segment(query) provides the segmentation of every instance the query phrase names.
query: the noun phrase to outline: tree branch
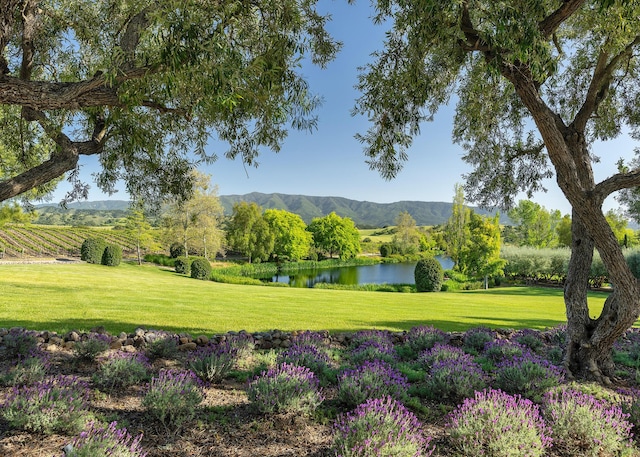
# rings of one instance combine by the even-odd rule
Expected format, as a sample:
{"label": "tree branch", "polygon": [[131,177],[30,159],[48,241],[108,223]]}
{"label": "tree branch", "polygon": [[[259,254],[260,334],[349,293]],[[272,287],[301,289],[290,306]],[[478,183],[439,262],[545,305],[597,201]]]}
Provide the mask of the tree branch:
{"label": "tree branch", "polygon": [[603,202],[610,194],[623,189],[631,188],[640,186],[640,168],[629,172],[616,174],[595,185],[594,194]]}
{"label": "tree branch", "polygon": [[37,29],[37,20],[36,13],[37,5],[35,0],[26,0],[23,5],[22,14],[23,31],[22,36],[22,60],[20,74],[20,78],[24,80],[30,80],[33,68],[33,60],[35,53],[35,45],[34,45]]}
{"label": "tree branch", "polygon": [[468,7],[468,2],[464,1],[462,7],[462,11],[460,23],[460,30],[464,33],[466,41],[460,40],[460,44],[463,50],[471,52],[472,51],[480,51],[486,53],[491,51],[490,45],[480,37],[472,22]]}
{"label": "tree branch", "polygon": [[576,11],[582,7],[586,0],[564,0],[562,5],[556,10],[539,23],[539,29],[543,36],[547,38],[551,36],[563,22],[573,15]]}

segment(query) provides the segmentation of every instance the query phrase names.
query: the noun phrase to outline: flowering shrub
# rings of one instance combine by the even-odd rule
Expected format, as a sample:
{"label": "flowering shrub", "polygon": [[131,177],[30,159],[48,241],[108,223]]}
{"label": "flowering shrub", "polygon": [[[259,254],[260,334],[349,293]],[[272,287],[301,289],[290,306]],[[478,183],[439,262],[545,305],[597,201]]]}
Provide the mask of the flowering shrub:
{"label": "flowering shrub", "polygon": [[417,355],[426,350],[433,348],[436,343],[445,344],[449,342],[449,336],[444,332],[432,326],[417,326],[410,329],[406,336],[406,344],[416,356]]}
{"label": "flowering shrub", "polygon": [[627,421],[628,417],[619,406],[614,406],[605,401],[599,400],[592,396],[570,389],[559,389],[549,392],[544,396],[543,407],[544,416],[551,429],[554,446],[564,451],[568,454],[590,457],[628,455],[632,455],[631,432],[631,424]]}
{"label": "flowering shrub", "polygon": [[175,335],[165,332],[156,332],[156,337],[147,345],[146,352],[147,357],[152,360],[161,359],[171,359],[176,357],[178,352],[178,341]]}
{"label": "flowering shrub", "polygon": [[15,366],[11,368],[8,372],[0,376],[0,384],[11,386],[30,385],[43,380],[45,377],[50,367],[50,359],[48,354],[39,350],[33,350],[26,358],[18,360]]}
{"label": "flowering shrub", "polygon": [[376,342],[382,345],[393,346],[393,343],[391,334],[389,331],[377,330],[363,330],[357,332],[352,335],[351,340],[351,345],[352,349],[357,347],[361,345],[366,342]]}
{"label": "flowering shrub", "polygon": [[13,359],[26,357],[34,351],[37,350],[37,342],[35,332],[19,328],[12,328],[3,338],[3,345],[5,346],[6,356]]}
{"label": "flowering shrub", "polygon": [[224,378],[235,365],[237,357],[237,350],[228,343],[223,343],[219,344],[210,344],[203,347],[199,348],[188,357],[187,365],[200,379],[206,382],[219,382]]}
{"label": "flowering shrub", "polygon": [[333,428],[333,435],[335,455],[339,457],[376,457],[389,456],[426,457],[432,455],[433,449],[428,447],[430,438],[424,439],[422,431],[422,426],[414,414],[409,411],[400,403],[387,395],[380,399],[370,399],[360,405],[353,411],[342,415],[337,418]]}
{"label": "flowering shrub", "polygon": [[553,365],[547,361],[534,354],[527,352],[523,356],[514,358],[509,360],[505,360],[497,365],[494,374],[494,386],[507,392],[513,394],[520,394],[526,397],[538,400],[542,394],[550,388],[558,385],[564,378],[561,369]]}
{"label": "flowering shrub", "polygon": [[466,351],[473,354],[477,354],[484,350],[485,344],[493,340],[494,338],[493,333],[490,328],[480,327],[475,327],[465,332],[463,337],[464,347]]}
{"label": "flowering shrub", "polygon": [[94,361],[98,354],[110,348],[111,338],[107,335],[96,333],[91,333],[86,340],[76,342],[73,347],[73,351],[78,359],[86,361]]}
{"label": "flowering shrub", "polygon": [[473,398],[468,398],[452,412],[447,422],[452,442],[459,456],[482,456],[501,457],[520,456],[535,457],[544,455],[545,451],[551,444],[552,440],[540,414],[539,407],[530,401],[519,396],[512,396],[501,391],[489,389],[481,392],[476,392]]}
{"label": "flowering shrub", "polygon": [[380,398],[387,396],[400,400],[405,399],[409,385],[406,377],[387,363],[379,360],[375,360],[366,362],[354,369],[343,371],[338,377],[338,399],[343,403],[349,406],[356,406],[372,398]]}
{"label": "flowering shrub", "polygon": [[92,377],[93,382],[100,388],[104,390],[112,390],[118,388],[125,388],[139,383],[144,380],[148,379],[150,367],[148,359],[143,354],[119,353],[110,357],[101,365],[99,369]]}
{"label": "flowering shrub", "polygon": [[305,331],[293,336],[291,340],[293,344],[298,345],[305,346],[309,345],[320,346],[325,346],[325,337],[322,333],[318,332],[309,331]]}
{"label": "flowering shrub", "polygon": [[640,390],[631,388],[623,388],[618,390],[618,392],[622,397],[620,405],[624,413],[629,414],[628,421],[632,424],[634,431],[637,432],[640,427]]}
{"label": "flowering shrub", "polygon": [[89,390],[87,384],[75,377],[57,376],[37,383],[30,386],[14,387],[0,410],[0,416],[13,428],[48,434],[57,432],[66,433],[76,433],[84,427],[88,417],[88,408]]}
{"label": "flowering shrub", "polygon": [[456,347],[450,346],[446,344],[436,343],[433,348],[425,351],[421,354],[418,360],[419,364],[429,369],[434,363],[446,360],[450,361],[460,359],[472,360],[474,359],[461,349]]}
{"label": "flowering shrub", "polygon": [[98,427],[93,423],[90,424],[87,430],[83,431],[66,449],[64,457],[144,457],[148,454],[141,447],[140,442],[142,438],[141,434],[134,438],[128,433],[126,428],[118,429],[116,422],[112,422],[107,428]]}
{"label": "flowering shrub", "polygon": [[227,337],[226,341],[232,348],[236,350],[237,358],[239,362],[245,361],[250,358],[253,353],[255,346],[254,340],[252,336],[248,334],[244,333],[240,333],[235,335],[231,335]]}
{"label": "flowering shrub", "polygon": [[484,389],[487,385],[486,376],[481,367],[473,361],[473,357],[468,356],[455,359],[447,359],[435,362],[432,366],[426,380],[426,387],[431,398],[447,399],[458,401],[466,397],[473,396],[475,391]]}
{"label": "flowering shrub", "polygon": [[543,342],[541,339],[540,332],[532,329],[523,329],[516,332],[513,338],[519,343],[524,346],[537,353],[543,346]]}
{"label": "flowering shrub", "polygon": [[311,413],[320,405],[324,398],[320,392],[318,379],[311,370],[306,367],[286,363],[282,363],[254,378],[248,385],[247,394],[250,401],[262,412],[270,413],[274,412],[279,413],[291,412],[302,413]]}
{"label": "flowering shrub", "polygon": [[317,375],[319,375],[327,370],[330,364],[330,360],[326,353],[320,350],[316,346],[309,344],[304,344],[294,343],[291,347],[279,354],[276,360],[278,364],[286,363],[306,367]]}
{"label": "flowering shrub", "polygon": [[485,344],[484,352],[484,356],[493,362],[499,362],[517,357],[522,357],[528,349],[519,343],[506,340],[494,340],[496,341],[491,341]]}
{"label": "flowering shrub", "polygon": [[194,373],[190,371],[161,370],[158,377],[152,378],[142,402],[152,416],[164,425],[166,429],[180,430],[183,425],[195,417],[195,408],[204,400],[204,393],[200,381]]}
{"label": "flowering shrub", "polygon": [[391,364],[397,361],[398,358],[395,349],[393,345],[373,340],[364,341],[356,347],[351,350],[350,359],[353,364],[360,364],[365,361],[381,360]]}

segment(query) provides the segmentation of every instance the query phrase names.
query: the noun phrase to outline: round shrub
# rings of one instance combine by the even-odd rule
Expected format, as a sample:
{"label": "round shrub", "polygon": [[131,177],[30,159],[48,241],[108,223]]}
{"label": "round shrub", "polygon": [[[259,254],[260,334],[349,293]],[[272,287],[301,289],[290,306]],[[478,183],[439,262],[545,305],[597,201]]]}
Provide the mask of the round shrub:
{"label": "round shrub", "polygon": [[210,279],[211,272],[212,270],[210,262],[206,259],[202,258],[197,258],[192,261],[191,266],[190,276],[195,279],[206,280]]}
{"label": "round shrub", "polygon": [[387,243],[385,243],[380,246],[380,256],[383,257],[387,257],[393,254],[394,250],[392,245]]}
{"label": "round shrub", "polygon": [[106,428],[100,427],[93,423],[86,430],[73,440],[70,446],[65,447],[65,457],[100,457],[104,456],[125,457],[145,457],[147,454],[140,445],[143,435],[139,434],[135,439],[128,433],[126,428],[117,429],[117,422],[113,422]]}
{"label": "round shrub", "polygon": [[147,358],[142,353],[118,353],[108,358],[102,365],[97,372],[93,375],[92,379],[95,385],[102,390],[109,391],[119,388],[126,388],[137,384],[148,379],[151,366]]}
{"label": "round shrub", "polygon": [[98,354],[105,351],[110,348],[111,338],[107,335],[95,333],[90,333],[86,339],[76,342],[73,348],[73,352],[78,359],[88,362],[94,361]]}
{"label": "round shrub", "polygon": [[426,386],[432,398],[442,399],[449,399],[455,401],[459,401],[464,398],[471,397],[475,391],[484,389],[487,385],[486,376],[481,367],[473,361],[472,357],[468,356],[455,359],[447,359],[435,362],[432,366],[430,371],[426,379]]}
{"label": "round shrub", "polygon": [[349,357],[352,363],[356,365],[366,361],[381,360],[391,364],[397,362],[398,357],[395,348],[392,344],[386,344],[376,341],[370,340],[372,341],[366,341],[351,350]]}
{"label": "round shrub", "polygon": [[365,362],[361,365],[351,370],[345,370],[338,377],[338,399],[344,404],[348,406],[354,407],[372,398],[381,398],[385,396],[390,396],[396,399],[402,400],[406,397],[409,385],[406,376],[385,362],[378,360]]}
{"label": "round shrub", "polygon": [[180,243],[176,242],[172,244],[171,245],[169,249],[170,255],[171,258],[175,259],[179,257],[183,257],[186,255],[186,251],[184,246],[185,245]]}
{"label": "round shrub", "polygon": [[450,339],[447,333],[432,326],[415,326],[410,329],[406,336],[406,345],[410,350],[416,356],[426,350],[433,348],[436,343],[447,343]]}
{"label": "round shrub", "polygon": [[307,367],[318,376],[323,373],[329,368],[330,362],[329,356],[325,352],[318,349],[315,345],[309,344],[302,344],[294,343],[293,345],[279,354],[277,358],[277,363],[287,363],[295,365]]}
{"label": "round shrub", "polygon": [[422,426],[416,416],[403,405],[387,395],[379,399],[370,399],[365,403],[360,405],[353,411],[339,416],[334,424],[333,431],[333,447],[336,455],[342,457],[369,457],[388,456],[429,457],[433,452],[433,447],[428,446],[431,439],[423,437]]}
{"label": "round shrub", "polygon": [[176,258],[174,265],[175,269],[175,272],[181,274],[190,275],[191,271],[191,263],[192,259],[185,257],[181,256],[181,257]]}
{"label": "round shrub", "polygon": [[547,393],[544,398],[543,405],[543,413],[546,421],[550,428],[555,447],[569,455],[577,455],[589,457],[632,455],[631,430],[632,426],[627,420],[629,416],[622,411],[621,407],[612,405],[608,402],[597,399],[591,395],[582,393],[571,389],[559,389]]}
{"label": "round shrub", "polygon": [[206,382],[219,382],[224,378],[235,365],[238,351],[228,343],[222,343],[218,344],[209,344],[199,348],[188,357],[188,367],[202,380]]}
{"label": "round shrub", "polygon": [[545,455],[545,451],[551,444],[552,440],[540,414],[539,407],[530,401],[519,396],[511,396],[499,390],[487,390],[480,392],[476,392],[473,398],[468,398],[449,416],[447,425],[456,454],[460,456],[481,456],[504,457],[519,456],[536,457]]}
{"label": "round shrub", "polygon": [[36,338],[36,332],[20,328],[12,328],[3,338],[2,342],[5,347],[5,356],[11,359],[19,359],[27,357],[34,352],[38,350],[38,342]]}
{"label": "round shrub", "polygon": [[36,350],[26,357],[19,359],[15,365],[6,372],[0,375],[0,385],[13,386],[19,386],[30,385],[44,380],[51,365],[49,354],[42,351]]}
{"label": "round shrub", "polygon": [[540,398],[549,388],[557,386],[562,381],[564,377],[560,369],[547,361],[529,352],[525,352],[524,355],[510,359],[505,359],[497,365],[494,374],[495,379],[493,385],[498,388],[512,394],[520,394],[533,400],[540,400]]}
{"label": "round shrub", "polygon": [[416,288],[417,292],[437,292],[441,290],[442,282],[443,284],[444,274],[443,269],[440,263],[433,257],[422,259],[417,262],[414,273]]}
{"label": "round shrub", "polygon": [[313,372],[306,367],[283,363],[262,373],[250,382],[247,391],[248,398],[261,413],[311,413],[320,405],[324,398],[320,392],[318,379]]}
{"label": "round shrub", "polygon": [[463,342],[465,350],[470,353],[475,355],[483,351],[486,344],[494,339],[493,333],[491,329],[483,327],[478,327],[467,330],[463,337]]}
{"label": "round shrub", "polygon": [[113,244],[109,244],[104,249],[101,261],[102,265],[109,266],[117,266],[121,263],[122,257],[122,248],[118,245]]}
{"label": "round shrub", "polygon": [[461,359],[465,359],[469,361],[473,361],[472,357],[459,348],[445,344],[437,343],[432,348],[425,351],[418,357],[418,364],[426,368],[431,368],[435,363],[447,360],[451,361]]}
{"label": "round shrub", "polygon": [[94,264],[101,264],[104,251],[106,247],[106,243],[103,239],[99,238],[88,238],[81,244],[81,260]]}

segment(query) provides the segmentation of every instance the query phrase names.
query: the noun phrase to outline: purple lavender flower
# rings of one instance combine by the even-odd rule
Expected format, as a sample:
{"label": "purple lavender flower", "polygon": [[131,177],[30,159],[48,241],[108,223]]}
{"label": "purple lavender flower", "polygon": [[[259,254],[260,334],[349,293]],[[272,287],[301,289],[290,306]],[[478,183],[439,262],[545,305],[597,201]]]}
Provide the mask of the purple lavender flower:
{"label": "purple lavender flower", "polygon": [[386,396],[401,400],[405,398],[409,387],[407,378],[400,372],[384,361],[376,360],[371,361],[366,361],[362,364],[354,369],[343,371],[338,377],[338,399],[343,403],[349,406],[355,406],[362,403],[368,399],[375,398],[380,398]]}
{"label": "purple lavender flower", "polygon": [[445,359],[434,362],[426,378],[426,385],[432,398],[447,399],[458,401],[463,398],[472,396],[475,391],[485,388],[487,384],[486,376],[481,367],[469,355],[454,359]]}
{"label": "purple lavender flower", "polygon": [[486,343],[494,339],[494,333],[491,329],[484,327],[477,327],[466,331],[463,337],[464,345],[465,349],[469,352],[475,354],[480,353],[484,348]]}
{"label": "purple lavender flower", "polygon": [[463,359],[473,361],[473,357],[466,353],[461,349],[456,347],[450,346],[446,344],[436,343],[432,348],[425,351],[421,354],[418,360],[419,364],[429,369],[434,363],[446,360],[452,360]]}
{"label": "purple lavender flower", "polygon": [[414,414],[408,410],[400,403],[388,396],[376,399],[370,399],[360,405],[353,411],[339,416],[334,424],[333,429],[334,442],[333,447],[337,457],[367,457],[400,456],[427,457],[432,454],[434,448],[429,446],[430,438],[425,438],[422,429],[422,425]]}
{"label": "purple lavender flower", "polygon": [[124,388],[138,384],[139,382],[147,380],[151,366],[148,358],[143,353],[130,353],[120,352],[108,356],[102,363],[99,369],[92,377],[94,383],[100,388],[109,391],[118,388]]}
{"label": "purple lavender flower", "polygon": [[376,342],[382,345],[389,346],[393,346],[392,334],[388,331],[380,330],[363,330],[357,332],[352,335],[351,340],[351,347],[352,349],[356,348],[362,344],[366,342]]}
{"label": "purple lavender flower", "polygon": [[201,379],[206,382],[218,382],[224,378],[235,365],[238,351],[227,342],[223,342],[219,344],[209,344],[199,348],[194,352],[190,354],[187,360],[188,367]]}
{"label": "purple lavender flower", "polygon": [[318,347],[324,346],[326,338],[324,333],[320,332],[304,331],[292,337],[292,343],[296,345],[305,346],[312,345]]}
{"label": "purple lavender flower", "polygon": [[539,331],[531,329],[521,329],[516,332],[513,337],[517,342],[535,352],[538,352],[544,345]]}
{"label": "purple lavender flower", "polygon": [[484,355],[490,360],[494,362],[499,362],[517,357],[521,357],[528,352],[527,348],[519,343],[506,340],[496,340],[486,343],[484,350]]}
{"label": "purple lavender flower", "polygon": [[375,340],[365,340],[357,346],[352,349],[349,358],[353,364],[359,364],[365,361],[381,360],[390,363],[397,362],[398,358],[395,348],[392,344],[382,342]]}
{"label": "purple lavender flower", "polygon": [[276,363],[280,364],[285,363],[307,367],[317,375],[325,371],[329,366],[331,362],[328,356],[325,352],[318,349],[315,345],[294,343],[291,347],[280,353],[277,358]]}
{"label": "purple lavender flower", "polygon": [[117,429],[117,422],[113,422],[106,428],[98,426],[95,423],[91,422],[86,430],[76,437],[66,451],[63,457],[91,457],[102,456],[135,457],[145,457],[147,454],[142,448],[140,443],[143,437],[142,433],[134,438],[129,434],[126,428]]}
{"label": "purple lavender flower", "polygon": [[432,326],[417,326],[410,329],[406,336],[406,343],[413,352],[414,354],[418,354],[426,350],[433,348],[435,344],[439,343],[442,344],[446,344],[449,342],[450,338],[448,334]]}
{"label": "purple lavender flower", "polygon": [[452,443],[460,456],[506,456],[514,455],[530,457],[541,457],[552,443],[548,430],[540,414],[539,407],[528,400],[517,395],[512,396],[501,391],[490,389],[475,393],[474,398],[467,398],[449,415],[446,426],[450,432]]}
{"label": "purple lavender flower", "polygon": [[512,394],[516,393],[538,401],[541,395],[550,388],[559,385],[564,378],[563,370],[531,352],[525,352],[522,356],[504,360],[497,365],[494,374],[494,386]]}

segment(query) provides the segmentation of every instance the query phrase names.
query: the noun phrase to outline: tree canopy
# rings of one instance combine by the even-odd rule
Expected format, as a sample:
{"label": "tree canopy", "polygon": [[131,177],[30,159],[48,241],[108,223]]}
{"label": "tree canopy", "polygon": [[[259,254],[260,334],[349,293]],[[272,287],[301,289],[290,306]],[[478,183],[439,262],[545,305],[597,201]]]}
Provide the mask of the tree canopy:
{"label": "tree canopy", "polygon": [[[600,154],[593,147],[596,140],[607,141],[629,131],[636,138],[640,133],[640,20],[640,2],[620,0],[514,0],[498,2],[486,0],[426,0],[418,2],[378,0],[375,20],[391,26],[382,50],[375,54],[373,62],[363,68],[358,86],[362,93],[354,111],[369,117],[372,127],[358,137],[364,144],[370,166],[388,178],[395,177],[408,157],[406,152],[424,121],[430,120],[441,106],[457,99],[452,138],[466,150],[464,160],[474,168],[466,177],[467,198],[482,205],[510,208],[519,192],[531,194],[542,189],[542,180],[553,175],[572,207],[572,254],[565,290],[569,342],[565,364],[569,373],[608,382],[613,373],[611,350],[613,343],[640,315],[640,286],[627,265],[616,238],[603,213],[602,204],[607,197],[620,190],[637,188],[640,184],[639,163],[621,164],[620,171],[596,183],[592,166]],[[598,318],[592,318],[587,301],[588,276],[595,246],[598,250],[615,287]],[[619,157],[602,157],[615,162]]]}
{"label": "tree canopy", "polygon": [[316,11],[316,0],[257,0],[249,2],[190,0],[64,0],[56,3],[37,0],[1,0],[0,5],[0,129],[0,202],[19,195],[38,196],[51,190],[51,185],[66,173],[75,186],[68,199],[85,197],[88,186],[78,180],[79,156],[99,155],[102,169],[96,177],[99,188],[111,192],[118,180],[123,180],[130,195],[151,204],[167,193],[184,197],[193,189],[187,172],[200,162],[217,159],[205,149],[210,134],[230,144],[224,155],[255,166],[260,148],[266,147],[277,152],[289,128],[313,129],[316,122],[313,112],[319,103],[298,70],[303,56],[322,66],[332,59],[340,46],[325,31],[326,18]]}
{"label": "tree canopy", "polygon": [[330,214],[320,218],[314,218],[306,229],[313,235],[313,244],[316,249],[321,252],[327,254],[329,258],[333,257],[333,254],[337,254],[340,259],[346,259],[353,258],[361,252],[360,235],[353,221],[347,217],[342,218],[332,211]]}

